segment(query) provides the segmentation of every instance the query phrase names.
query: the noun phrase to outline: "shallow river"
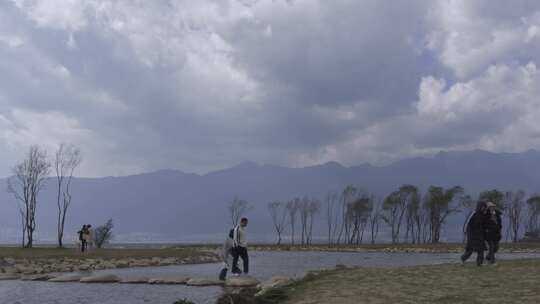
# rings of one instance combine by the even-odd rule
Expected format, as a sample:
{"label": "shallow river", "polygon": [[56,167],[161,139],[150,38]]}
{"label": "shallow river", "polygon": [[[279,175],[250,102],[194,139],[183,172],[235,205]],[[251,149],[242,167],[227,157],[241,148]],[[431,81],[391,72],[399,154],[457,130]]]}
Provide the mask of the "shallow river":
{"label": "shallow river", "polygon": [[[0,304],[127,304],[158,303],[171,304],[176,300],[186,298],[198,304],[213,304],[221,292],[221,287],[191,287],[175,285],[86,284],[9,281],[0,281]],[[301,276],[308,270],[332,268],[337,264],[342,264],[350,266],[391,267],[457,262],[460,254],[429,254],[407,253],[335,253],[313,252],[251,252],[250,257],[252,275],[261,280],[265,280],[275,275],[294,276]],[[216,277],[220,268],[220,264],[206,264],[202,265],[193,265],[121,269],[98,271],[102,273],[111,273],[121,276],[143,275],[151,277],[155,275],[170,273],[184,274],[194,277]],[[505,259],[536,257],[540,254],[499,254],[498,258]]]}

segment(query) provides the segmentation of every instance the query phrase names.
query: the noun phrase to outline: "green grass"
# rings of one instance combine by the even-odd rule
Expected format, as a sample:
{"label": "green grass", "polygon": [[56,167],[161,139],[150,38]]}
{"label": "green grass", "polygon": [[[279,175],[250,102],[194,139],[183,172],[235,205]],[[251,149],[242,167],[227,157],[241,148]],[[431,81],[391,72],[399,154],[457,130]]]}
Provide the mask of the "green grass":
{"label": "green grass", "polygon": [[377,303],[381,304],[392,303],[540,303],[540,259],[502,261],[498,266],[487,266],[479,268],[472,263],[464,267],[456,264],[408,267],[392,269],[359,268],[336,271],[326,271],[314,276],[273,292],[273,296],[279,298],[279,301],[273,301],[267,297],[258,301],[262,303],[313,304],[332,303],[348,304]]}
{"label": "green grass", "polygon": [[65,248],[39,247],[28,249],[13,247],[0,247],[0,257],[8,257],[18,259],[39,259],[62,258],[84,259],[89,258],[115,259],[132,258],[147,258],[158,257],[162,258],[167,257],[182,258],[195,257],[203,255],[212,255],[208,252],[194,247],[168,248],[121,248],[111,248],[94,250],[89,253],[82,254],[74,248]]}

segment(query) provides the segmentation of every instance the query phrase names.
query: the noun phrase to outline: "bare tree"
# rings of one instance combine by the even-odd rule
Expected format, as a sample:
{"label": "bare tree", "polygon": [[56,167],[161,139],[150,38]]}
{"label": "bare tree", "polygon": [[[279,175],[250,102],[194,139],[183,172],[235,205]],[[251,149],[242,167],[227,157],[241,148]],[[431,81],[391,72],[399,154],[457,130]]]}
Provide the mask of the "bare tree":
{"label": "bare tree", "polygon": [[308,213],[309,221],[309,225],[307,231],[307,244],[310,245],[312,244],[313,232],[314,221],[315,215],[319,212],[321,205],[320,201],[312,199],[310,203]]}
{"label": "bare tree", "polygon": [[301,231],[301,245],[309,245],[311,241],[313,228],[313,224],[315,215],[320,209],[320,202],[314,199],[309,198],[306,194],[299,202],[298,205],[298,209],[300,217]]}
{"label": "bare tree", "polygon": [[343,191],[340,198],[341,204],[341,225],[337,239],[337,243],[340,244],[342,237],[347,241],[350,237],[350,220],[348,211],[348,207],[349,203],[353,202],[357,196],[358,190],[354,185],[347,185]]}
{"label": "bare tree", "polygon": [[48,175],[50,171],[50,163],[48,162],[46,152],[42,150],[37,146],[32,146],[29,150],[27,157],[24,161],[14,167],[13,172],[13,176],[8,179],[8,192],[12,193],[19,204],[21,216],[24,218],[23,239],[26,235],[26,242],[24,247],[29,248],[33,246],[33,238],[36,227],[36,214],[38,199],[38,195],[44,186]]}
{"label": "bare tree", "polygon": [[240,199],[236,197],[230,202],[228,207],[231,218],[231,222],[234,228],[237,226],[240,220],[251,208],[251,207],[247,201]]}
{"label": "bare tree", "polygon": [[291,244],[294,245],[295,243],[294,239],[295,233],[295,226],[297,218],[297,214],[300,206],[300,200],[299,198],[295,198],[295,199],[288,201],[286,207],[288,212],[291,229]]}
{"label": "bare tree", "polygon": [[81,156],[80,149],[72,145],[61,143],[55,154],[54,167],[57,179],[57,205],[58,211],[57,228],[58,246],[63,248],[63,242],[64,230],[67,212],[72,200],[72,196],[70,190],[74,171],[80,164],[82,159]]}
{"label": "bare tree", "polygon": [[26,227],[27,227],[25,223],[25,214],[24,210],[20,204],[19,202],[19,212],[21,219],[22,237],[22,241],[21,245],[24,249],[26,242]]}
{"label": "bare tree", "polygon": [[300,218],[301,230],[301,243],[303,246],[306,242],[307,238],[307,231],[309,213],[310,201],[309,197],[305,196],[300,200],[299,209]]}
{"label": "bare tree", "polygon": [[326,204],[326,218],[327,222],[328,242],[328,246],[333,244],[338,224],[338,218],[337,217],[338,215],[335,209],[336,208],[336,204],[338,200],[338,194],[334,191],[329,191],[326,196],[325,200]]}
{"label": "bare tree", "polygon": [[514,192],[509,192],[511,191],[505,193],[505,207],[508,220],[508,234],[514,243],[519,240],[519,234],[521,227],[523,205],[524,205],[525,192],[521,190]]}
{"label": "bare tree", "polygon": [[426,200],[424,196],[424,202],[422,205],[420,219],[421,217],[421,239],[423,243],[426,243],[431,242],[431,235],[432,231],[431,226],[431,210],[429,205],[425,203]]}
{"label": "bare tree", "polygon": [[382,202],[379,200],[378,202],[374,203],[374,205],[371,212],[369,221],[370,221],[371,243],[371,244],[375,244],[377,236],[378,236],[380,219],[381,219],[382,215]]}
{"label": "bare tree", "polygon": [[272,219],[274,228],[276,232],[278,240],[277,245],[281,245],[282,235],[285,228],[285,223],[287,216],[287,209],[285,204],[282,202],[275,201],[277,202],[272,202],[268,203],[268,209]]}
{"label": "bare tree", "polygon": [[540,231],[540,221],[539,223],[540,215],[540,194],[533,194],[527,199],[528,211],[528,219],[526,236],[529,235],[536,236]]}

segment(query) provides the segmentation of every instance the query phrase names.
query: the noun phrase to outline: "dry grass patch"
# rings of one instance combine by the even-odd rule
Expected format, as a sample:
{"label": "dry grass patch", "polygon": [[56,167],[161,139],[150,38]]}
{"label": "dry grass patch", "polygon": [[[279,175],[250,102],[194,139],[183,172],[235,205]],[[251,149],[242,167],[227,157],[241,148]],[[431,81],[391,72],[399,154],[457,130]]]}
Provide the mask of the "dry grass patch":
{"label": "dry grass patch", "polygon": [[31,260],[34,259],[57,259],[61,258],[82,259],[90,259],[94,258],[109,259],[119,259],[132,258],[136,259],[157,257],[162,258],[189,258],[205,256],[211,256],[214,254],[208,251],[190,247],[178,248],[166,248],[162,249],[144,248],[138,248],[118,249],[114,248],[108,249],[99,249],[83,254],[74,248],[62,248],[40,247],[28,249],[24,249],[15,247],[0,247],[0,258],[7,257],[13,258],[18,260],[23,259]]}
{"label": "dry grass patch", "polygon": [[290,286],[286,291],[288,299],[285,303],[294,304],[336,303],[345,304],[376,303],[384,304],[393,303],[540,303],[540,260],[503,261],[499,265],[478,268],[471,263],[464,267],[456,264],[408,267],[393,269],[372,269],[364,268],[325,272],[317,278]]}

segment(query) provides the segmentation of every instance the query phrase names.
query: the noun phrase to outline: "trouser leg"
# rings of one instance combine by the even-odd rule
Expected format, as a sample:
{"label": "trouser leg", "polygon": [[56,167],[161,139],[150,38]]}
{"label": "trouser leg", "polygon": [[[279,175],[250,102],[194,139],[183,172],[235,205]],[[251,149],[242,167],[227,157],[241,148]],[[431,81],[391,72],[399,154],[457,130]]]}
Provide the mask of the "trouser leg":
{"label": "trouser leg", "polygon": [[499,248],[499,243],[496,241],[494,241],[489,243],[489,259],[488,259],[490,263],[494,264],[496,261],[495,257],[495,253],[497,253]]}
{"label": "trouser leg", "polygon": [[479,250],[478,252],[477,250],[477,261],[476,261],[478,266],[481,266],[483,264],[484,258],[484,252],[483,250]]}
{"label": "trouser leg", "polygon": [[461,257],[462,262],[464,262],[468,259],[469,259],[473,252],[473,250],[467,249],[466,250],[462,256]]}
{"label": "trouser leg", "polygon": [[492,251],[492,244],[489,240],[488,242],[485,243],[487,243],[487,247],[488,251],[486,256],[485,259],[489,262],[491,261]]}
{"label": "trouser leg", "polygon": [[243,270],[245,274],[249,273],[249,257],[248,253],[247,248],[239,247],[241,248],[240,255],[242,259],[243,263]]}
{"label": "trouser leg", "polygon": [[240,273],[240,269],[238,267],[238,261],[240,256],[239,253],[239,248],[241,247],[237,247],[232,249],[233,260],[232,265],[232,273]]}

